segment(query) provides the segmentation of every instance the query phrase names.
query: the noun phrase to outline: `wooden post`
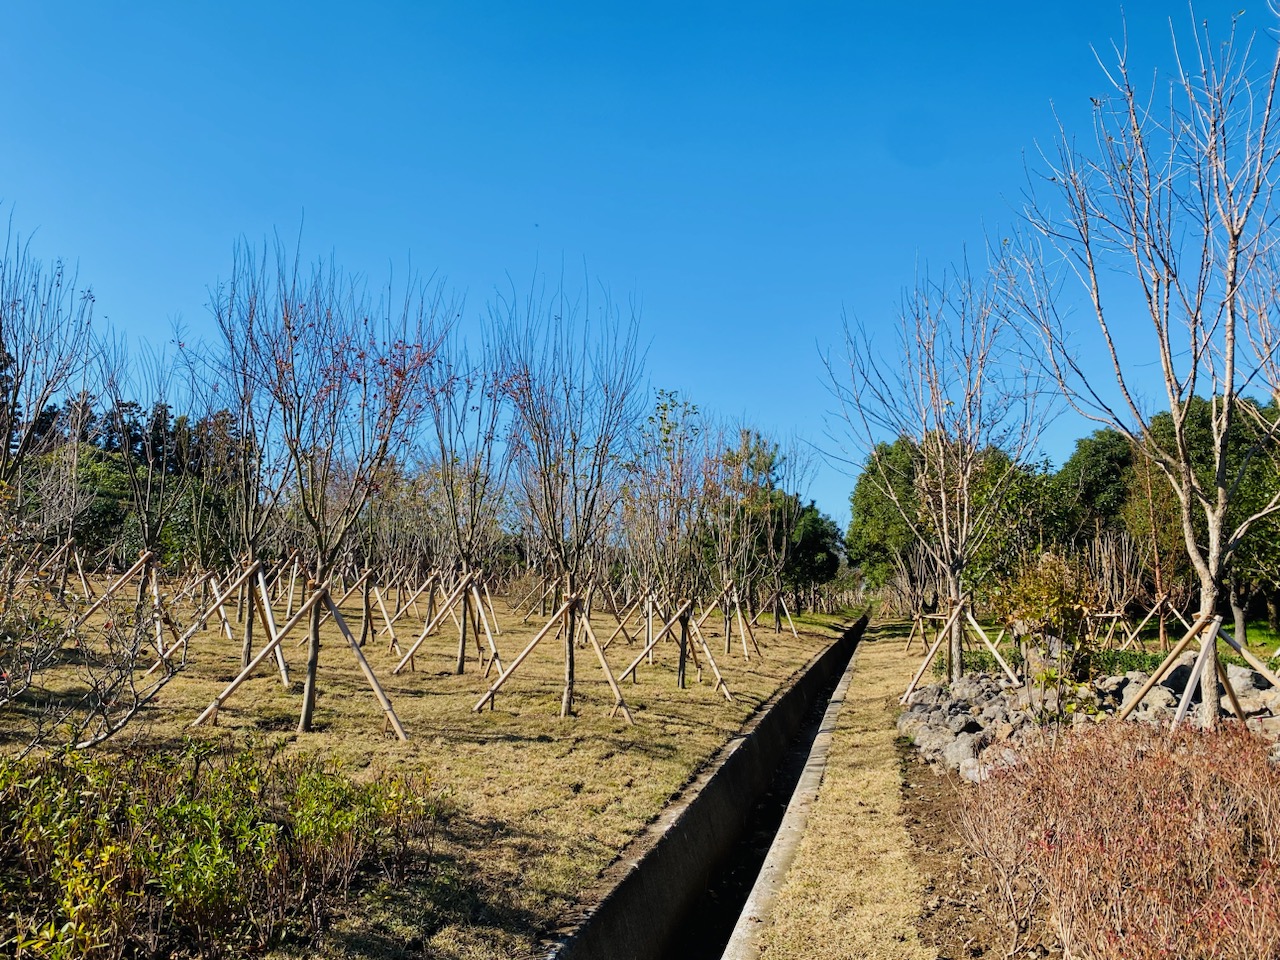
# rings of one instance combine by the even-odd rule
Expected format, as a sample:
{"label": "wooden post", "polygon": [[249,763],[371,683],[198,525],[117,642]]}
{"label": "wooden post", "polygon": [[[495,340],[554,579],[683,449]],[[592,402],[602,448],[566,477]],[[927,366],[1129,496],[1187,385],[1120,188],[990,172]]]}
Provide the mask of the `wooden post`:
{"label": "wooden post", "polygon": [[400,740],[405,741],[408,737],[390,701],[365,658],[357,640],[353,635],[341,613],[326,591],[324,591],[324,602],[340,631],[346,639],[359,667],[373,691],[390,725]]}
{"label": "wooden post", "polygon": [[949,634],[954,623],[959,616],[967,600],[967,596],[961,598],[955,609],[946,621],[944,626],[939,632],[938,636],[900,699],[900,703],[906,703],[911,694],[938,652],[943,642]]}
{"label": "wooden post", "polygon": [[506,670],[502,671],[495,682],[472,708],[472,712],[479,712],[486,702],[492,702],[496,693],[550,630],[552,626],[558,622],[573,600],[571,599],[565,602],[548,621]]}
{"label": "wooden post", "polygon": [[1124,720],[1134,711],[1147,694],[1171,668],[1173,663],[1182,652],[1214,618],[1213,613],[1206,613],[1199,618],[1179,643],[1175,645],[1155,672],[1143,686],[1138,693],[1120,712],[1117,716],[1119,720]]}
{"label": "wooden post", "polygon": [[1009,679],[1015,684],[1021,683],[1020,679],[1003,658],[997,648],[989,639],[976,620],[966,605],[965,612],[967,620],[982,641],[993,655]]}
{"label": "wooden post", "polygon": [[717,681],[716,685],[721,691],[729,702],[733,702],[733,697],[715,661],[705,637],[696,621],[692,625],[693,632],[698,639],[702,647]]}
{"label": "wooden post", "polygon": [[465,579],[460,581],[453,591],[441,606],[434,617],[427,623],[418,639],[410,648],[393,670],[393,674],[399,674],[412,659],[418,649],[426,639],[429,634],[452,608],[451,604],[455,603],[466,583]]}
{"label": "wooden post", "polygon": [[610,716],[616,715],[620,708],[629,725],[634,725],[635,722],[625,702],[619,686],[610,669],[603,650],[588,619],[584,617],[583,624],[590,643],[596,654],[607,682],[615,698],[615,703]]}
{"label": "wooden post", "polygon": [[678,623],[680,618],[691,605],[691,601],[686,600],[680,605],[675,614],[649,641],[647,646],[619,676],[619,680],[625,680],[628,675],[632,675],[634,681],[636,669],[662,638]]}
{"label": "wooden post", "polygon": [[303,617],[327,595],[327,588],[319,585],[287,622],[278,634],[260,649],[250,664],[244,667],[241,671],[213,701],[205,711],[192,722],[192,726],[201,725],[211,718],[215,717],[220,707],[274,650]]}

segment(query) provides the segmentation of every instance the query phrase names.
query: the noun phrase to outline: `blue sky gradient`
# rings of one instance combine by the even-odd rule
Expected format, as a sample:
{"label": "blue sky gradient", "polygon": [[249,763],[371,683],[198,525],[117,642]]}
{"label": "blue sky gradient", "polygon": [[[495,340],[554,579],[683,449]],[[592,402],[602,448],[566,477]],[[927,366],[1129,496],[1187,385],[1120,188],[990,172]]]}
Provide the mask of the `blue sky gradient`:
{"label": "blue sky gradient", "polygon": [[[822,446],[830,400],[819,355],[841,342],[841,316],[887,324],[918,269],[980,258],[984,241],[1015,221],[1037,146],[1053,142],[1056,112],[1068,129],[1088,138],[1090,98],[1106,92],[1093,52],[1122,34],[1118,3],[1000,3],[466,3],[9,3],[0,35],[0,199],[43,257],[67,256],[96,293],[98,313],[131,335],[161,344],[179,322],[191,338],[213,338],[207,291],[229,268],[235,239],[302,235],[305,255],[328,254],[375,281],[411,266],[466,293],[468,323],[482,315],[496,288],[525,287],[539,274],[582,276],[641,306],[650,380],[723,417],[744,417],[777,434],[794,431]],[[1170,64],[1169,21],[1186,33],[1192,16],[1183,2],[1126,3],[1131,60],[1152,76]],[[847,521],[850,477],[824,465],[810,492],[823,509]],[[1046,439],[1047,454],[1060,461],[1084,426],[1064,420]],[[1238,2],[1198,4],[1196,13],[1224,29]],[[1250,0],[1240,19],[1248,30],[1271,27],[1265,4]]]}

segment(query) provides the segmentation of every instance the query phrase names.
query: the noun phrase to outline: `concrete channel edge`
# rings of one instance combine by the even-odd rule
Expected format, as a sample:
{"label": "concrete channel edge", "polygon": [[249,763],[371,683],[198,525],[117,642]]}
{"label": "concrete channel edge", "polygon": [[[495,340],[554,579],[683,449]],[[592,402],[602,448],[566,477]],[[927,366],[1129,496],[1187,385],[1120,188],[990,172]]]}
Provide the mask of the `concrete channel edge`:
{"label": "concrete channel edge", "polygon": [[855,649],[828,705],[799,781],[784,814],[783,819],[724,952],[721,960],[758,960],[761,954],[760,935],[771,917],[775,903],[797,852],[822,782],[832,741],[857,664],[857,649]]}
{"label": "concrete channel edge", "polygon": [[805,720],[815,697],[849,665],[868,622],[865,616],[817,656],[731,739],[602,876],[603,893],[593,909],[549,943],[544,956],[551,960],[660,960],[671,936],[689,905],[701,894],[714,870],[729,855],[742,832],[752,809],[770,785],[778,767]]}

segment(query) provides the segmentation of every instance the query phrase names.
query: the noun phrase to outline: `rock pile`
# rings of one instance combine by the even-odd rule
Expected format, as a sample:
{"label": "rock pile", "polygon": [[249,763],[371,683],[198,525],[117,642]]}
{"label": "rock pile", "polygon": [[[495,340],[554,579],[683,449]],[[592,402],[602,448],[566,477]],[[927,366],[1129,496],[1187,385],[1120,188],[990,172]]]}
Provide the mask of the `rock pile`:
{"label": "rock pile", "polygon": [[[926,759],[958,771],[964,778],[979,782],[994,766],[1016,762],[1018,746],[1060,723],[1077,724],[1095,722],[1116,714],[1136,696],[1149,678],[1149,674],[1136,671],[1102,678],[1091,684],[1064,686],[1014,685],[1005,678],[982,674],[966,676],[949,686],[940,683],[916,689],[898,720],[899,734],[912,740]],[[1250,729],[1280,742],[1280,692],[1257,672],[1231,663],[1226,669]],[[1187,653],[1146,696],[1130,717],[1140,722],[1167,724],[1172,720],[1193,668],[1194,653]],[[1220,684],[1219,691],[1223,712],[1232,713],[1230,702]],[[1193,703],[1199,704],[1199,691],[1193,691]]]}

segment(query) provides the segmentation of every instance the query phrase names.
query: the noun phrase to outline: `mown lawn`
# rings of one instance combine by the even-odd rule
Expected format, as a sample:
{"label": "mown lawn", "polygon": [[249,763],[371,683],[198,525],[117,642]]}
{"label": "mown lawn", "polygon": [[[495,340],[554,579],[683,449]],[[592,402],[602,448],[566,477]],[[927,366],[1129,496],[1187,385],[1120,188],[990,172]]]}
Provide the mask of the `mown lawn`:
{"label": "mown lawn", "polygon": [[[495,708],[471,712],[490,681],[480,675],[474,647],[464,675],[453,673],[457,631],[428,639],[416,659],[416,670],[392,676],[397,660],[384,635],[368,643],[364,651],[410,737],[407,743],[394,739],[348,645],[331,621],[324,626],[315,733],[296,735],[304,659],[300,633],[285,642],[292,683],[286,691],[271,659],[220,709],[216,726],[190,728],[190,723],[239,670],[240,645],[211,629],[193,640],[188,664],[135,723],[104,749],[176,750],[186,737],[232,744],[255,743],[283,754],[317,754],[358,778],[389,769],[426,773],[453,809],[429,859],[394,890],[372,878],[336,919],[320,944],[281,948],[280,956],[497,958],[536,955],[539,939],[694,772],[781,684],[836,637],[852,618],[798,618],[799,638],[762,624],[756,631],[763,655],[744,659],[740,643],[726,657],[717,616],[703,627],[734,698],[726,703],[706,668],[700,683],[691,663],[688,689],[675,688],[675,644],[664,642],[623,691],[637,724],[609,715],[613,700],[591,648],[578,648],[576,717],[558,718],[563,672],[563,643],[549,634],[497,696]],[[540,626],[537,615],[525,623],[504,601],[495,597],[502,634],[496,639],[505,663],[510,663]],[[619,636],[607,653],[616,674],[640,652]],[[423,622],[410,616],[396,629],[406,647]],[[598,612],[594,621],[603,641],[617,621]],[[360,606],[352,601],[342,611],[358,634]]]}

